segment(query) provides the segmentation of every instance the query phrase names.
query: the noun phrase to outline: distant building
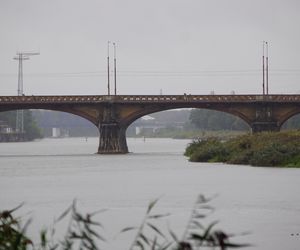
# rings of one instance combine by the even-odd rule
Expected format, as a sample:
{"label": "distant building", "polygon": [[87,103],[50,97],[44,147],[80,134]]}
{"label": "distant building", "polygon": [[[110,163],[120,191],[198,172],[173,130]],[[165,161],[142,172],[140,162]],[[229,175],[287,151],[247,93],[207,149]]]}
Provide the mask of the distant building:
{"label": "distant building", "polygon": [[53,129],[52,127],[52,136],[53,138],[57,138],[61,136],[60,128],[58,128],[54,127]]}
{"label": "distant building", "polygon": [[69,137],[69,131],[66,129],[62,129],[57,127],[53,127],[52,130],[52,138],[56,138]]}
{"label": "distant building", "polygon": [[12,129],[14,128],[9,127],[5,121],[0,121],[0,142],[11,142],[24,141],[24,133],[17,133]]}

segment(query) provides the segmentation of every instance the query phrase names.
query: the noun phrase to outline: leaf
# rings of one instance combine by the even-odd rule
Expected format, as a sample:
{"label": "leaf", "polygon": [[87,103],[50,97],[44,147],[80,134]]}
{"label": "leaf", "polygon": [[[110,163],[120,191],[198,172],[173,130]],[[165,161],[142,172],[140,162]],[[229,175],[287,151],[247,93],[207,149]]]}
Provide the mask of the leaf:
{"label": "leaf", "polygon": [[26,203],[24,202],[21,203],[21,204],[14,208],[8,211],[10,214],[12,213],[21,207]]}
{"label": "leaf", "polygon": [[209,236],[211,230],[218,222],[219,221],[215,221],[211,223],[206,230],[203,235],[204,240],[208,238],[207,236]]}
{"label": "leaf", "polygon": [[171,242],[169,243],[168,243],[164,246],[159,249],[160,250],[165,250],[169,248],[172,244],[172,242]]}
{"label": "leaf", "polygon": [[155,226],[152,224],[148,222],[147,221],[147,225],[151,228],[157,233],[160,235],[164,238],[166,238],[164,234]]}
{"label": "leaf", "polygon": [[47,243],[47,229],[46,231],[45,229],[41,231],[40,234],[40,239],[42,248],[45,248]]}
{"label": "leaf", "polygon": [[144,242],[148,245],[150,245],[149,241],[145,235],[141,233],[139,236],[143,241],[144,239]]}
{"label": "leaf", "polygon": [[171,236],[176,243],[180,242],[179,241],[175,233],[170,229],[169,228],[169,232]]}
{"label": "leaf", "polygon": [[159,199],[158,198],[149,203],[147,210],[147,214],[149,214],[152,209],[158,201]]}
{"label": "leaf", "polygon": [[145,249],[143,244],[139,241],[138,242],[137,240],[135,244],[140,247],[141,250],[144,250]]}
{"label": "leaf", "polygon": [[168,214],[162,214],[152,215],[147,218],[149,219],[156,219],[164,217],[170,216],[170,213],[166,213]]}
{"label": "leaf", "polygon": [[204,229],[203,225],[198,221],[197,220],[193,220],[192,223],[193,224],[199,228]]}
{"label": "leaf", "polygon": [[253,245],[249,244],[242,244],[228,243],[224,243],[223,247],[224,245],[224,247],[235,248],[249,247]]}
{"label": "leaf", "polygon": [[151,250],[155,250],[157,243],[157,237],[155,236],[153,243],[151,247]]}
{"label": "leaf", "polygon": [[55,222],[61,221],[71,210],[73,206],[73,204],[65,210],[58,218],[58,219],[55,220]]}
{"label": "leaf", "polygon": [[194,213],[192,216],[192,218],[198,219],[202,219],[206,218],[206,215],[198,213]]}
{"label": "leaf", "polygon": [[191,233],[189,237],[189,239],[196,240],[198,240],[202,242],[205,238],[199,234]]}
{"label": "leaf", "polygon": [[106,240],[106,239],[90,228],[88,227],[86,227],[87,231],[94,236],[99,239],[105,242]]}
{"label": "leaf", "polygon": [[137,229],[137,227],[127,227],[123,229],[119,232],[122,233],[130,231]]}

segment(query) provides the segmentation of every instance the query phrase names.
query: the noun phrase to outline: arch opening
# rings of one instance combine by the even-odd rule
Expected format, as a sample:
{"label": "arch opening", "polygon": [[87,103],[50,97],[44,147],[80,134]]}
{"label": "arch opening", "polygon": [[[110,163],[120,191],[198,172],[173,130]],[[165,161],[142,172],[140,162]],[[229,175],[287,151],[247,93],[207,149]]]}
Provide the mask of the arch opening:
{"label": "arch opening", "polygon": [[193,109],[189,108],[185,109],[170,109],[162,111],[149,113],[136,119],[135,121],[130,124],[127,130],[127,137],[134,137],[139,136],[160,137],[187,138],[195,136],[200,131],[234,131],[240,132],[249,131],[251,128],[244,120],[237,116],[226,112],[200,108]]}
{"label": "arch opening", "polygon": [[296,114],[295,114],[287,119],[283,124],[282,123],[281,129],[286,130],[296,129],[300,129],[300,112]]}
{"label": "arch opening", "polygon": [[[63,111],[50,110],[46,109],[24,109],[24,133],[27,137],[26,140],[30,140],[43,137],[99,137],[99,131],[95,124],[91,122],[91,121],[76,114],[71,113]],[[0,132],[4,134],[15,133],[16,129],[17,110],[12,110],[8,111],[4,111],[0,112]],[[35,134],[39,131],[39,135]]]}

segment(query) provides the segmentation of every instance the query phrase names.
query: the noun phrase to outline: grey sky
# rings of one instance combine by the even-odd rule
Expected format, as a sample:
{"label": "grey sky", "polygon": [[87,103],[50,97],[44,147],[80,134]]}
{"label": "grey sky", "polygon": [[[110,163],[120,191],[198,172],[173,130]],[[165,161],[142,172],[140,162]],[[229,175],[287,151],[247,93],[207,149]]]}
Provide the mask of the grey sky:
{"label": "grey sky", "polygon": [[269,41],[270,71],[270,93],[300,93],[300,55],[299,51],[300,39],[300,0],[294,0],[134,0],[130,1],[120,0],[102,1],[98,0],[0,0],[0,95],[15,95],[17,91],[17,62],[12,59],[17,51],[25,51],[40,50],[41,55],[32,57],[29,61],[24,61],[24,92],[29,95],[88,94],[107,94],[106,68],[107,40],[117,42],[118,76],[118,94],[159,94],[161,88],[164,94],[208,94],[213,90],[218,94],[229,94],[233,89],[237,94],[250,93],[261,93],[261,66],[262,40]]}

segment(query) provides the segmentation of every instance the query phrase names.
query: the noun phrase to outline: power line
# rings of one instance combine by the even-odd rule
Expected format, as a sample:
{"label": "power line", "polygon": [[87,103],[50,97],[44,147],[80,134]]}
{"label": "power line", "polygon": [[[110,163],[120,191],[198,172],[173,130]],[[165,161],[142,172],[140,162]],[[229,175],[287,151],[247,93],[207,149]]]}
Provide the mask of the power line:
{"label": "power line", "polygon": [[[229,75],[231,76],[238,75],[236,76],[251,75],[256,75],[261,74],[261,70],[214,70],[192,71],[175,71],[153,70],[139,70],[141,71],[135,70],[118,70],[119,73],[118,76],[140,76],[144,77],[153,76],[167,76],[165,77],[174,76],[225,76]],[[49,73],[45,72],[39,73],[29,73],[23,74],[29,77],[80,77],[107,76],[107,71],[97,71],[75,72],[53,72]],[[274,75],[296,75],[300,74],[300,69],[274,69],[269,71]],[[14,73],[0,73],[0,77],[14,77],[17,75]]]}

